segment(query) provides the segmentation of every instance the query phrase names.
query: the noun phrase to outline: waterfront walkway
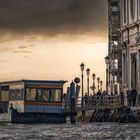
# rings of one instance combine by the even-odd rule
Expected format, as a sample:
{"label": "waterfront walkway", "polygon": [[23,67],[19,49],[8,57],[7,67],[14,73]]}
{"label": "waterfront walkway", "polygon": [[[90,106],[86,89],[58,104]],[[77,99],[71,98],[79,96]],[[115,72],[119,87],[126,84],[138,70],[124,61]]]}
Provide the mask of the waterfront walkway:
{"label": "waterfront walkway", "polygon": [[64,101],[63,106],[63,112],[71,112],[73,110],[76,112],[81,111],[96,110],[102,110],[109,109],[114,110],[120,108],[121,108],[121,106],[120,97],[117,95],[112,96],[110,95],[94,95],[96,96],[83,97],[85,98],[80,97],[77,99],[73,101],[75,101],[73,105],[70,100],[68,101],[69,100]]}
{"label": "waterfront walkway", "polygon": [[[135,107],[136,109],[135,111],[133,106],[133,108],[128,106],[125,106],[121,104],[121,100],[119,95],[113,95],[115,96],[107,95],[96,95],[94,96],[87,96],[83,98],[79,97],[77,100],[74,98],[73,98],[69,101],[65,101],[63,105],[63,112],[67,114],[71,119],[71,123],[76,123],[76,118],[75,116],[79,113],[77,112],[81,112],[81,121],[85,121],[96,122],[110,122],[129,123],[133,123],[140,122],[140,118],[139,111],[140,111],[138,107]],[[88,115],[86,118],[86,114]],[[84,119],[87,118],[89,119]]]}

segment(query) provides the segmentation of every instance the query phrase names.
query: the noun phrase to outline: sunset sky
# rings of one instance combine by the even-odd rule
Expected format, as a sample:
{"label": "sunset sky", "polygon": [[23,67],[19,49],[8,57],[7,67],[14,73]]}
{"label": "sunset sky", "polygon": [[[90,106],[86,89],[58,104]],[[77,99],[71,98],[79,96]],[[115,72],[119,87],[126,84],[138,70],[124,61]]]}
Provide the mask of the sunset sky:
{"label": "sunset sky", "polygon": [[[83,61],[85,65],[85,69],[89,67],[91,70],[91,74],[94,73],[102,79],[105,87],[105,67],[104,58],[107,54],[107,4],[106,0],[0,0],[0,81],[14,80],[21,79],[31,79],[54,80],[68,80],[69,82],[77,76],[81,76],[80,65]],[[90,75],[91,78],[90,81],[92,85],[92,76]],[[86,78],[85,83],[86,85]]]}

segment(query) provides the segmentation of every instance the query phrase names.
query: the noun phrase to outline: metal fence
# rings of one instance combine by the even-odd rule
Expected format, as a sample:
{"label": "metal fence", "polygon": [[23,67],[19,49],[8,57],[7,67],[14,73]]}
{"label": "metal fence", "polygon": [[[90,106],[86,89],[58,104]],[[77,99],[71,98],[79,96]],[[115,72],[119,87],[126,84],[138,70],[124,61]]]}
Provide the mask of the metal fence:
{"label": "metal fence", "polygon": [[[113,96],[109,95],[95,95],[93,96],[86,96],[82,98],[83,97],[77,97],[79,98],[75,99],[75,108],[85,108],[89,109],[87,108],[98,107],[117,107],[121,105],[120,98],[120,96],[116,95]],[[71,106],[71,101],[70,99],[68,100],[64,100],[63,103],[63,108],[65,109],[69,109]]]}

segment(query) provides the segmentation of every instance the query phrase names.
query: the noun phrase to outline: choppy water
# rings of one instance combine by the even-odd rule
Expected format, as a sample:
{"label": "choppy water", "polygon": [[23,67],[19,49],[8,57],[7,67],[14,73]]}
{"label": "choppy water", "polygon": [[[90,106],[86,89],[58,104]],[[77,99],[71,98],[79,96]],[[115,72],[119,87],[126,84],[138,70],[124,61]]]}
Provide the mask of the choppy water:
{"label": "choppy water", "polygon": [[37,140],[89,140],[93,139],[103,140],[101,139],[108,140],[140,140],[140,125],[138,124],[124,124],[106,123],[78,123],[74,125],[68,124],[56,124],[58,125],[53,124],[49,125],[51,124],[0,124],[0,140],[5,140],[3,139],[10,140],[32,140],[30,139]]}

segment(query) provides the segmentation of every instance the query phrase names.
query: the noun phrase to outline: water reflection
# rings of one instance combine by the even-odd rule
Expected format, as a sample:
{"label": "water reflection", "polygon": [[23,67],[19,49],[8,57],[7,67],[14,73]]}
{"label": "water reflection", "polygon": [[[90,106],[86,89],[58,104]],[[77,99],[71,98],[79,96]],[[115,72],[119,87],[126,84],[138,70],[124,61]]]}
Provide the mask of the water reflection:
{"label": "water reflection", "polygon": [[66,124],[59,124],[55,125],[45,124],[3,124],[0,125],[0,139],[17,140],[32,140],[30,139],[36,140],[40,140],[38,139],[45,140],[79,140],[84,139],[82,140],[92,139],[117,140],[130,140],[139,140],[140,134],[140,128],[139,124],[125,124],[105,123],[77,123],[76,125]]}

